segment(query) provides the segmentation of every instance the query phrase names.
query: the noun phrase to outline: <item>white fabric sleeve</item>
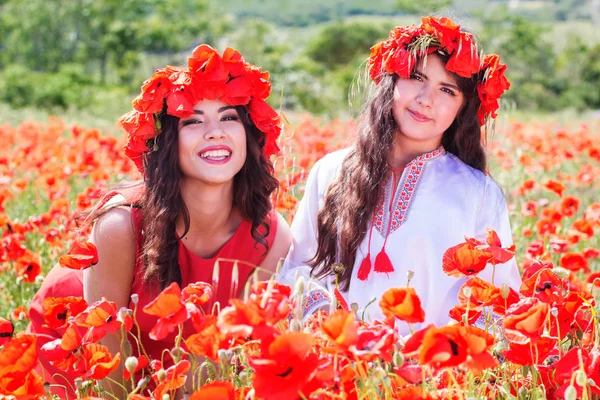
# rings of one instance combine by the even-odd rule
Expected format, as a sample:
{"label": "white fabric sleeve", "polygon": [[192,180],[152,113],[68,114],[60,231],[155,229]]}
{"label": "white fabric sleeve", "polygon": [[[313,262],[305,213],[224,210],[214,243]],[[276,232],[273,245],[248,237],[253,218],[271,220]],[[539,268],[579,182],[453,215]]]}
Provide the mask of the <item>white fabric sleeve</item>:
{"label": "white fabric sleeve", "polygon": [[[506,201],[500,188],[491,178],[486,177],[485,191],[479,211],[476,226],[477,239],[485,240],[486,229],[490,228],[497,232],[503,247],[508,247],[512,245],[513,241]],[[494,273],[492,265],[488,265],[485,270],[479,274],[480,278],[492,283],[492,274],[494,286],[501,287],[505,283],[511,288],[518,291],[522,282],[515,257],[505,263],[496,265]]]}
{"label": "white fabric sleeve", "polygon": [[306,317],[323,307],[330,304],[331,296],[327,282],[311,277],[311,268],[307,263],[316,255],[317,245],[317,214],[322,205],[323,198],[326,188],[319,187],[319,172],[323,160],[319,160],[312,168],[307,180],[303,197],[291,225],[292,237],[292,244],[280,272],[276,277],[277,281],[287,284],[294,288],[299,277],[303,277],[305,282],[304,297],[302,306],[302,315]]}

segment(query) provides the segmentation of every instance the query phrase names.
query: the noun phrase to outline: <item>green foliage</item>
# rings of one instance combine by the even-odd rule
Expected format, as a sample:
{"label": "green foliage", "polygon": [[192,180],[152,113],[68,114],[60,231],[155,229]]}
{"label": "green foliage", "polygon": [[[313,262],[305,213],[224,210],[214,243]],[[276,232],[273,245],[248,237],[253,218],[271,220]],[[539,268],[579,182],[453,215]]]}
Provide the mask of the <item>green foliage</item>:
{"label": "green foliage", "polygon": [[358,22],[350,23],[346,23],[339,21],[325,27],[315,39],[308,44],[306,52],[310,58],[328,68],[338,68],[354,61],[359,55],[362,60],[368,55],[370,47],[380,41],[386,39],[393,26],[383,25],[375,25],[368,23],[362,23]]}
{"label": "green foliage", "polygon": [[329,0],[325,1],[309,0],[291,0],[287,1],[273,0],[214,0],[212,6],[220,12],[233,14],[240,19],[254,19],[259,18],[274,24],[287,27],[305,27],[358,15],[384,15],[389,16],[402,14],[394,6],[397,0],[379,0],[375,2],[368,0]]}
{"label": "green foliage", "polygon": [[189,47],[190,43],[199,38],[206,42],[212,42],[211,24],[219,21],[218,17],[210,13],[206,0],[92,0],[63,1],[55,0],[7,0],[0,10],[0,28],[3,50],[1,57],[3,65],[19,63],[34,71],[58,72],[63,63],[81,63],[96,82],[106,83],[109,67],[114,68],[113,83],[124,84],[131,80],[133,71],[137,68],[139,53],[144,52],[177,52]]}
{"label": "green foliage", "polygon": [[442,9],[450,6],[455,2],[452,0],[423,0],[419,1],[409,0],[397,0],[395,7],[400,10],[410,13],[415,14],[420,14]]}

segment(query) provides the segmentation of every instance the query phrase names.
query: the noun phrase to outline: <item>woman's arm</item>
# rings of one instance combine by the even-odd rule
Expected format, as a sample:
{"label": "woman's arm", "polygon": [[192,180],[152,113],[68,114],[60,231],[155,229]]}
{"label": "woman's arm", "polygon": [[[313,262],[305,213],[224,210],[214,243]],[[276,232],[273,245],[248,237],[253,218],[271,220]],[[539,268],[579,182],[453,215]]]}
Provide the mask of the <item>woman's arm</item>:
{"label": "woman's arm", "polygon": [[318,310],[329,309],[330,299],[329,291],[326,283],[311,277],[311,268],[307,263],[315,256],[317,249],[317,215],[321,205],[323,186],[329,185],[329,177],[319,176],[323,160],[319,160],[312,168],[306,182],[304,195],[300,203],[291,226],[292,243],[282,268],[276,278],[278,281],[294,287],[298,278],[302,277],[305,282],[305,290],[301,313],[304,318]]}
{"label": "woman's arm", "polygon": [[292,233],[286,220],[278,213],[276,213],[277,222],[276,223],[276,232],[272,247],[263,261],[260,265],[260,269],[258,275],[259,280],[269,280],[276,272],[278,267],[287,254],[292,240]]}
{"label": "woman's arm", "polygon": [[[83,271],[83,288],[85,300],[90,304],[103,298],[115,302],[117,310],[129,306],[130,297],[135,267],[136,239],[133,227],[131,209],[123,208],[114,208],[99,218],[92,229],[90,240],[98,248],[98,264]],[[106,346],[113,356],[121,350],[122,335],[119,331],[109,334],[102,340],[102,344]],[[119,398],[124,398],[121,388],[105,379],[104,385],[107,391]],[[121,364],[109,377],[120,383],[123,383],[123,371],[122,366],[125,361],[122,356]]]}
{"label": "woman's arm", "polygon": [[[486,177],[486,185],[476,229],[477,235],[485,235],[488,228],[496,231],[503,247],[510,247],[513,243],[512,234],[507,205],[505,198],[499,186],[490,178]],[[501,288],[504,283],[518,292],[521,284],[521,278],[515,257],[503,264],[496,265],[494,269],[490,264],[485,270],[480,273],[480,277],[492,283],[492,275],[494,285]],[[485,240],[485,236],[478,238]]]}

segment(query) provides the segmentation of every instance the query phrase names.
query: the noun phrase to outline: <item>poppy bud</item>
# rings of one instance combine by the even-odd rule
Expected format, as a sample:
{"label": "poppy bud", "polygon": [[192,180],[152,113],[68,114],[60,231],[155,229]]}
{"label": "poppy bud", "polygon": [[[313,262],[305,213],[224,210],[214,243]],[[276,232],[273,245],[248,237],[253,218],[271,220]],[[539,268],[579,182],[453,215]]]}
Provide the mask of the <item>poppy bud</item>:
{"label": "poppy bud", "polygon": [[131,374],[133,374],[138,365],[138,360],[136,357],[130,356],[125,361],[125,369]]}
{"label": "poppy bud", "polygon": [[35,277],[35,283],[40,284],[44,281],[45,278],[44,275],[40,274]]}
{"label": "poppy bud", "polygon": [[350,308],[354,313],[358,312],[359,307],[357,303],[355,302],[354,302],[350,304]]}
{"label": "poppy bud", "polygon": [[591,387],[598,387],[598,386],[592,378],[588,378],[587,381],[587,385],[589,385]]}
{"label": "poppy bud", "polygon": [[151,380],[151,376],[147,375],[139,381],[138,382],[136,388],[137,391],[141,391],[149,382]]}
{"label": "poppy bud", "polygon": [[305,280],[303,276],[299,276],[296,281],[295,290],[296,295],[299,296],[303,295],[305,290]]}
{"label": "poppy bud", "polygon": [[223,361],[228,361],[232,358],[233,354],[233,352],[229,350],[225,349],[219,349],[217,353],[218,357]]}
{"label": "poppy bud", "polygon": [[571,272],[568,270],[562,267],[554,267],[553,269],[552,267],[552,272],[558,277],[562,279],[569,279]]}
{"label": "poppy bud", "polygon": [[557,317],[558,315],[558,309],[555,307],[554,307],[550,309],[550,312],[553,317]]}
{"label": "poppy bud", "polygon": [[160,369],[157,373],[157,377],[160,382],[164,381],[166,378],[166,373],[164,369]]}
{"label": "poppy bud", "polygon": [[471,287],[467,286],[465,286],[462,290],[463,293],[466,298],[468,299],[470,298],[472,294],[472,290]]}
{"label": "poppy bud", "polygon": [[510,289],[508,285],[505,283],[503,283],[502,286],[502,298],[506,300],[508,297],[510,293]]}
{"label": "poppy bud", "polygon": [[382,381],[387,375],[386,371],[381,367],[377,366],[373,371],[373,377],[377,379],[378,381]]}
{"label": "poppy bud", "polygon": [[77,389],[77,391],[81,391],[82,389],[83,379],[81,377],[77,377],[76,379],[75,377],[74,383]]}
{"label": "poppy bud", "polygon": [[330,268],[332,269],[335,274],[339,274],[343,273],[344,269],[344,265],[343,264],[338,262],[339,263],[336,263],[332,264]]}
{"label": "poppy bud", "polygon": [[398,351],[395,351],[393,358],[393,362],[395,367],[399,367],[403,365],[404,363],[404,358],[402,354]]}
{"label": "poppy bud", "polygon": [[303,329],[302,323],[299,319],[295,318],[290,321],[289,330],[295,332],[301,332]]}
{"label": "poppy bud", "polygon": [[139,295],[137,293],[133,293],[132,295],[131,293],[131,300],[133,304],[137,304],[139,300]]}
{"label": "poppy bud", "polygon": [[583,387],[586,385],[587,381],[587,377],[584,371],[580,370],[579,370],[576,372],[575,381],[579,386]]}
{"label": "poppy bud", "polygon": [[16,281],[15,281],[17,285],[21,285],[22,281],[23,281],[23,277],[22,276],[18,276],[16,279]]}
{"label": "poppy bud", "polygon": [[170,395],[168,394],[164,394],[161,399],[162,400],[170,400]]}
{"label": "poppy bud", "polygon": [[175,360],[179,360],[183,358],[187,353],[187,352],[180,347],[175,347],[170,350],[171,357]]}
{"label": "poppy bud", "polygon": [[248,373],[245,371],[241,371],[238,375],[238,377],[240,380],[243,386],[246,386],[248,383]]}
{"label": "poppy bud", "polygon": [[415,272],[411,270],[410,269],[407,273],[407,278],[409,281],[413,279]]}
{"label": "poppy bud", "polygon": [[566,389],[564,393],[564,399],[567,400],[576,400],[577,398],[577,391],[575,387],[571,385],[569,385]]}

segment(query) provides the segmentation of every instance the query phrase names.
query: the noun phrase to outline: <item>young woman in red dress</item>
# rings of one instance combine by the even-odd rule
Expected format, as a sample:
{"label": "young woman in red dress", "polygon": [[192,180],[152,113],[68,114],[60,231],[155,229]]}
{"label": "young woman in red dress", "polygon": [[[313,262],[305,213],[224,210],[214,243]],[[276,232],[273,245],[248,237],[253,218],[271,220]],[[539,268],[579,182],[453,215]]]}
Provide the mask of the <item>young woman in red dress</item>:
{"label": "young woman in red dress", "polygon": [[[89,304],[105,298],[116,303],[116,307],[134,308],[132,296],[137,303],[137,315],[143,347],[151,359],[161,359],[163,351],[173,348],[175,332],[159,342],[147,337],[158,318],[141,312],[142,308],[174,281],[182,287],[195,282],[213,283],[213,276],[218,276],[218,284],[213,293],[213,305],[217,300],[223,308],[230,298],[240,296],[250,275],[257,269],[260,279],[268,279],[288,250],[292,238],[287,223],[272,207],[269,196],[279,187],[269,157],[278,151],[276,141],[280,133],[279,116],[265,101],[270,91],[268,74],[245,62],[239,52],[228,48],[222,56],[208,45],[195,48],[186,68],[168,67],[158,70],[142,87],[142,93],[133,102],[134,110],[120,119],[128,134],[126,152],[143,174],[143,180],[126,188],[109,193],[87,219],[94,221],[90,241],[97,247],[99,262],[92,268],[81,271],[54,266],[31,303],[29,331],[37,334],[39,346],[61,337],[65,329],[52,329],[44,325],[42,301],[50,297],[83,296]],[[60,390],[62,385],[68,388],[73,384],[72,377],[54,367],[40,354],[44,377],[62,398],[73,392]],[[113,355],[120,351],[121,337],[116,332],[101,340]],[[121,368],[110,375],[117,379],[123,377]]]}

